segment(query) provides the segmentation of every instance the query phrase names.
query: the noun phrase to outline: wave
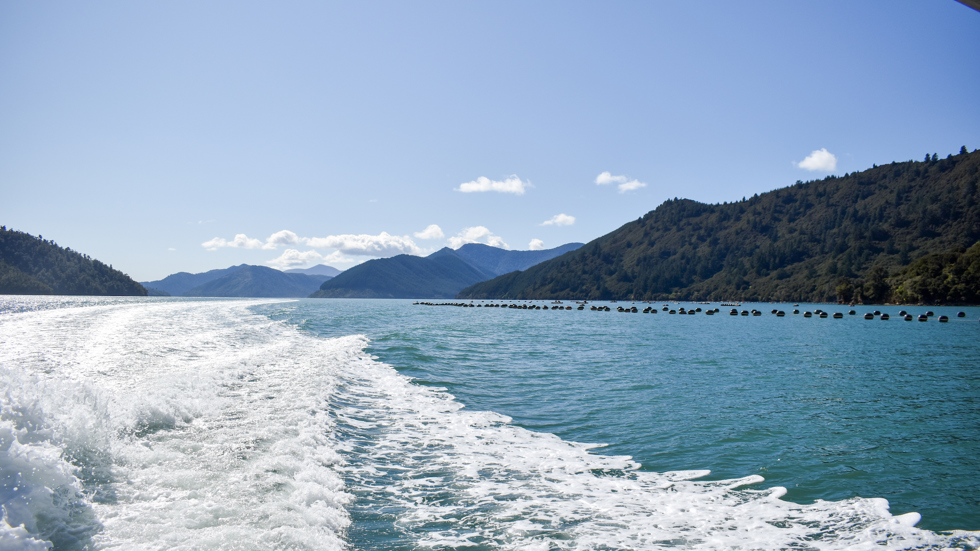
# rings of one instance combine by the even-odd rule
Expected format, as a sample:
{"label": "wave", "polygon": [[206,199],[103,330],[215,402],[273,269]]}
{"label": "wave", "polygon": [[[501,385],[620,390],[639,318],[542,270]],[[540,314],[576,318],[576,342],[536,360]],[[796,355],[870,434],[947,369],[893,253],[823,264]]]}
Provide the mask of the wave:
{"label": "wave", "polygon": [[4,344],[0,359],[0,383],[5,390],[0,413],[1,539],[3,548],[91,549],[109,547],[134,548],[341,549],[349,518],[345,508],[350,500],[337,469],[340,463],[327,401],[337,383],[335,366],[361,347],[343,339],[328,341],[307,337],[284,325],[247,312],[248,303],[213,302],[112,305],[28,313],[3,317],[0,332]]}
{"label": "wave", "polygon": [[527,431],[496,412],[469,411],[444,389],[417,384],[366,352],[369,342],[363,335],[322,339],[248,310],[256,301],[110,301],[74,308],[38,307],[0,316],[0,546],[4,549],[268,549],[420,548],[531,549],[788,549],[928,549],[980,547],[977,532],[936,533],[915,528],[918,514],[891,516],[883,499],[856,499],[800,505],[781,500],[782,488],[752,489],[762,477],[705,482],[706,471],[650,473],[629,457],[600,455],[596,446],[565,441],[554,435]]}

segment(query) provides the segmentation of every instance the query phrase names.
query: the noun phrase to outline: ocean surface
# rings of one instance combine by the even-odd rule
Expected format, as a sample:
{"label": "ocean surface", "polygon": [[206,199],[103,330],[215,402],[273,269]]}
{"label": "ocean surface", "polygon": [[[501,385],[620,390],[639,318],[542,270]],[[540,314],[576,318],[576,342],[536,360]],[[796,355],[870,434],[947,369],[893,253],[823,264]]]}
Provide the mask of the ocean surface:
{"label": "ocean surface", "polygon": [[[980,526],[980,308],[928,308],[951,321],[905,322],[896,316],[901,307],[846,307],[804,304],[799,309],[845,312],[844,319],[793,316],[793,305],[743,304],[762,316],[732,316],[720,304],[678,306],[722,309],[715,316],[668,314],[618,313],[613,303],[610,312],[414,305],[400,300],[254,300],[0,296],[0,549],[256,549],[399,550],[422,549],[979,549]],[[892,315],[890,320],[862,318],[874,308]],[[917,316],[927,308],[903,307]]]}

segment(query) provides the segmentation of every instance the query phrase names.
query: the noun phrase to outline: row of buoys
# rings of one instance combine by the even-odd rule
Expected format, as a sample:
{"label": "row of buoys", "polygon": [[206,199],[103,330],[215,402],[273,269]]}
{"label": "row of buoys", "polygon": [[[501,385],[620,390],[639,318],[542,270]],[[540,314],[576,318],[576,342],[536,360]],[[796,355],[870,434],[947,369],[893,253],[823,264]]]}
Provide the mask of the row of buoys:
{"label": "row of buoys", "polygon": [[[547,305],[536,305],[528,303],[519,304],[495,303],[480,304],[455,302],[415,302],[413,305],[471,307],[503,308],[529,310],[572,310],[573,306],[564,306],[560,301],[554,301],[551,307]],[[933,311],[929,311],[916,317],[902,309],[897,316],[906,321],[917,320],[921,322],[927,321],[936,315]],[[665,303],[661,310],[669,314],[692,315],[703,311],[701,307],[672,309]],[[736,308],[731,308],[729,316],[761,316],[762,312],[756,309],[740,311]],[[889,314],[876,310],[864,314],[863,318],[867,320],[879,319],[884,320],[890,320]],[[816,309],[812,312],[804,311],[801,316],[808,318],[815,316],[822,318],[830,317],[829,313],[820,309]],[[628,307],[618,306],[615,311],[623,313],[637,313],[641,312],[636,306]],[[590,311],[611,311],[610,306],[603,306],[591,305]],[[658,313],[657,307],[648,306],[643,309],[642,313]],[[782,310],[774,309],[770,313],[779,317],[783,317],[787,314]],[[705,315],[713,315],[720,312],[719,308],[704,310]],[[941,314],[937,319],[941,323],[949,322],[949,317]],[[845,315],[841,312],[836,312],[831,316],[835,319],[842,319]],[[584,310],[587,301],[578,302],[577,310]],[[966,317],[966,313],[960,310],[955,317],[962,318]],[[857,315],[856,310],[848,310],[848,315]],[[800,315],[800,310],[794,308],[793,315]]]}

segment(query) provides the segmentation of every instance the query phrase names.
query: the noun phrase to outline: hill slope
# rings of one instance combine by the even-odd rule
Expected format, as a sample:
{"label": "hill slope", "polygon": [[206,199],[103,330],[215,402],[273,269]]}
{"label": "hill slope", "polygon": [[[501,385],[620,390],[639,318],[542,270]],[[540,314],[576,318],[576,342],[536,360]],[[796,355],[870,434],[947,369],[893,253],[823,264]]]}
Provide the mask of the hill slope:
{"label": "hill slope", "polygon": [[341,270],[335,268],[324,264],[320,264],[318,265],[304,269],[292,269],[284,270],[285,273],[297,273],[309,275],[320,275],[334,277],[340,274]]}
{"label": "hill slope", "polygon": [[537,251],[510,251],[481,244],[467,244],[456,250],[444,248],[424,258],[408,255],[372,260],[351,268],[325,283],[310,298],[452,298],[463,288],[476,282],[488,280],[510,269],[525,269],[537,263],[581,246],[580,244],[569,244],[549,250]]}
{"label": "hill slope", "polygon": [[123,273],[87,256],[59,246],[53,242],[21,232],[8,230],[4,225],[0,230],[0,294],[46,294],[79,295],[143,296],[148,293],[142,286]]}
{"label": "hill slope", "polygon": [[229,273],[184,292],[181,296],[194,297],[290,297],[294,298],[305,297],[316,290],[327,276],[317,276],[302,274],[291,274],[263,266],[245,265]]}
{"label": "hill slope", "polygon": [[312,294],[310,298],[451,298],[465,286],[491,278],[493,274],[477,269],[454,255],[443,255],[433,258],[426,258],[409,255],[399,255],[394,257],[372,260],[350,268],[336,277],[323,283],[318,291]]}
{"label": "hill slope", "polygon": [[570,243],[551,249],[535,251],[512,251],[477,243],[471,243],[462,246],[458,249],[444,248],[428,257],[432,258],[445,254],[454,254],[473,266],[497,276],[511,272],[525,270],[530,267],[582,247],[583,243]]}
{"label": "hill slope", "polygon": [[247,266],[245,264],[222,269],[217,269],[202,273],[193,274],[186,272],[179,272],[168,276],[160,280],[155,281],[141,282],[142,285],[148,289],[158,290],[167,293],[172,296],[179,296],[192,289],[199,286],[232,273]]}
{"label": "hill slope", "polygon": [[862,172],[795,185],[734,203],[709,205],[687,200],[670,200],[643,216],[565,256],[542,263],[523,272],[509,274],[463,289],[458,298],[543,298],[827,301],[838,299],[838,288],[854,291],[847,300],[884,301],[895,297],[887,278],[926,254],[972,247],[980,238],[980,154],[976,151],[934,161],[893,163]]}

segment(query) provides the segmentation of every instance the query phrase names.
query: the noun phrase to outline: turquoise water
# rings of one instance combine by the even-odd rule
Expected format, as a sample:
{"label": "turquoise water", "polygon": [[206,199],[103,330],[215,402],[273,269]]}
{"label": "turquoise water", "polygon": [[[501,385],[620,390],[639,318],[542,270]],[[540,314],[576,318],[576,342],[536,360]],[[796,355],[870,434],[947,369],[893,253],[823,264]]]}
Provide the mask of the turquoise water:
{"label": "turquoise water", "polygon": [[[794,316],[792,304],[744,304],[741,309],[759,308],[763,316],[729,317],[727,306],[716,316],[618,313],[612,303],[612,312],[527,310],[413,306],[411,301],[309,300],[259,308],[318,335],[366,334],[371,340],[369,351],[419,384],[444,388],[469,409],[493,411],[513,418],[513,424],[535,431],[555,434],[565,440],[606,444],[600,454],[632,456],[647,471],[707,469],[711,480],[762,475],[761,487],[784,486],[788,491],[784,499],[799,503],[860,497],[887,498],[893,515],[914,511],[923,515],[918,527],[933,530],[980,529],[980,308],[928,308],[951,317],[950,323],[905,321],[895,317],[900,307],[856,307],[858,315],[841,319]],[[846,313],[847,307],[804,304],[800,309]],[[863,314],[877,309],[891,314],[892,320],[863,320]],[[782,319],[769,313],[774,307],[788,312]],[[913,314],[925,313],[926,307],[903,307]]]}
{"label": "turquoise water", "polygon": [[[384,300],[269,300],[72,297],[0,297],[0,550],[184,549],[289,550],[485,550],[980,549],[978,360],[980,309],[933,309],[951,322],[780,317],[767,313],[790,305],[742,305],[767,312],[760,316],[641,314],[610,312],[439,307]],[[900,308],[878,307],[894,316]]]}

